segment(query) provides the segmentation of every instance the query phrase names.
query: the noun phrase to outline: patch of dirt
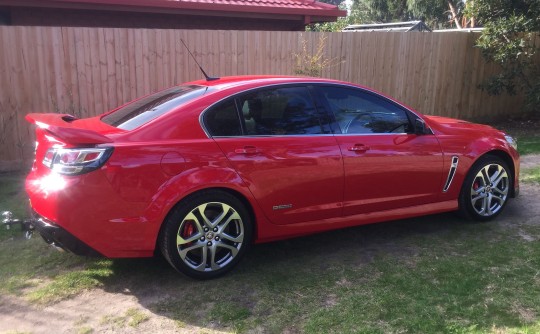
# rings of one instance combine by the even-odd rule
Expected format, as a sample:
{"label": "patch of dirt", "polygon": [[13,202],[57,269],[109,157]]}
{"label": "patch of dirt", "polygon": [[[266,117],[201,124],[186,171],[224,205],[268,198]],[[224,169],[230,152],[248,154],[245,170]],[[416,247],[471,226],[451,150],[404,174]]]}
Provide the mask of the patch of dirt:
{"label": "patch of dirt", "polygon": [[[518,226],[522,224],[527,225],[534,225],[538,226],[538,218],[540,215],[540,186],[534,184],[520,182],[520,195],[509,203],[502,214],[506,217],[511,217],[519,219],[513,223]],[[540,166],[540,154],[533,154],[531,155],[526,155],[521,158],[520,166],[522,170]],[[524,240],[529,241],[534,241],[538,239],[532,236],[531,236],[519,228],[516,234]]]}
{"label": "patch of dirt", "polygon": [[530,154],[521,157],[520,165],[521,169],[528,169],[540,166],[540,154]]}
{"label": "patch of dirt", "polygon": [[[153,314],[140,305],[140,301],[136,297],[120,293],[111,293],[98,289],[83,293],[73,298],[45,307],[34,306],[27,303],[24,299],[7,295],[0,296],[0,332],[10,331],[36,333],[73,333],[91,329],[96,333],[140,333],[145,332],[178,333],[178,328],[175,322],[163,316]],[[141,323],[135,327],[129,326],[130,317],[125,313],[131,309],[135,309],[149,316],[148,320]],[[198,332],[198,328],[185,328],[186,332]],[[113,321],[120,318],[125,321]]]}
{"label": "patch of dirt", "polygon": [[537,240],[538,239],[528,234],[522,230],[520,230],[519,229],[518,234],[523,240],[530,242],[532,242]]}
{"label": "patch of dirt", "polygon": [[534,310],[525,308],[520,305],[514,303],[513,307],[513,311],[519,315],[520,319],[527,323],[531,323],[537,318],[535,313]]}
{"label": "patch of dirt", "polygon": [[505,131],[510,134],[514,136],[527,135],[536,135],[537,131],[536,129],[540,128],[540,113],[529,113],[523,115],[523,118],[509,119],[505,118],[505,119],[498,122],[489,123],[494,127]]}
{"label": "patch of dirt", "polygon": [[[40,333],[71,333],[84,332],[101,333],[195,333],[224,333],[218,330],[211,330],[188,324],[180,324],[162,315],[153,313],[143,305],[152,304],[156,299],[167,295],[164,291],[145,300],[128,294],[107,292],[101,289],[94,289],[67,300],[44,307],[32,305],[21,298],[8,295],[0,295],[0,333],[9,332]],[[129,312],[135,310],[145,315],[149,318],[136,326],[129,325],[131,318]]]}
{"label": "patch of dirt", "polygon": [[327,308],[331,308],[337,305],[338,303],[338,299],[336,295],[334,294],[329,294],[324,301],[324,307]]}
{"label": "patch of dirt", "polygon": [[[61,333],[93,332],[98,333],[143,333],[147,332],[172,333],[221,333],[229,330],[225,328],[219,329],[199,326],[191,323],[178,322],[168,317],[166,312],[152,311],[152,305],[165,301],[172,297],[173,285],[184,284],[191,287],[200,285],[180,279],[176,283],[174,278],[154,277],[152,282],[144,282],[143,286],[137,286],[137,293],[125,288],[115,287],[96,288],[69,299],[44,307],[30,304],[24,298],[10,295],[0,295],[0,332]],[[506,209],[495,221],[497,225],[507,227],[509,231],[521,239],[532,242],[539,239],[527,233],[527,227],[538,226],[540,213],[540,185],[521,183],[521,195],[510,202]],[[368,254],[362,260],[370,263],[374,254],[382,250],[389,253],[404,252],[403,248],[397,250],[391,241],[393,235],[387,235],[388,229],[381,228],[372,228],[370,237],[360,234],[352,236],[349,241],[336,243],[354,250],[360,245],[367,246],[361,251]],[[522,160],[522,169],[540,165],[540,154],[524,156]],[[448,221],[447,226],[453,226],[454,222],[458,223],[459,219],[450,214],[437,216],[418,218],[419,223],[431,220],[435,217],[440,220]],[[149,318],[136,326],[131,326],[128,310],[136,310]],[[516,306],[515,311],[524,321],[536,316],[531,311]],[[323,307],[331,308],[338,303],[337,296],[328,295],[323,300]],[[414,233],[438,233],[437,228],[425,223],[425,227]],[[346,287],[354,283],[344,278],[335,284]],[[333,256],[343,259],[339,253],[334,255],[330,251],[326,260],[331,263]],[[293,326],[286,329],[285,332],[296,333],[299,329]],[[349,232],[332,232],[334,237],[349,234]],[[403,222],[404,228],[410,228],[411,224]],[[372,243],[364,238],[378,239]],[[414,249],[410,252],[414,256]]]}

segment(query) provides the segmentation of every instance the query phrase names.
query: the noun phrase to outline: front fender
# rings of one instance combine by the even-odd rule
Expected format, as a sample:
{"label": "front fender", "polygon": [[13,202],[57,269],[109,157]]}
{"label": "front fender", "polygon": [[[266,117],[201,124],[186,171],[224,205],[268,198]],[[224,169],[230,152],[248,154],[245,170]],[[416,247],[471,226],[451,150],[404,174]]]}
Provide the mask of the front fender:
{"label": "front fender", "polygon": [[514,185],[517,190],[519,187],[518,179],[519,173],[519,154],[504,140],[504,135],[497,133],[481,134],[476,138],[467,137],[462,135],[439,135],[438,137],[443,151],[444,159],[444,178],[450,169],[452,157],[457,156],[459,159],[458,167],[451,185],[447,192],[442,194],[441,199],[446,200],[457,199],[461,190],[462,185],[466,176],[473,165],[483,156],[487,154],[493,154],[502,158],[511,168],[514,175]]}

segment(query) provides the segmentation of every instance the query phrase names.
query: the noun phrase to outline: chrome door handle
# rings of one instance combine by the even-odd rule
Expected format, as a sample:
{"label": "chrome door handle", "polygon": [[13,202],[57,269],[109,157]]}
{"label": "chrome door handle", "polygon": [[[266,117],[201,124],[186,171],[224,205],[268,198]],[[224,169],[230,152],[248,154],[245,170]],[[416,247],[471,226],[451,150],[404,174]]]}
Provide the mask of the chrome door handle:
{"label": "chrome door handle", "polygon": [[235,153],[238,154],[242,154],[246,155],[255,154],[259,153],[259,151],[256,147],[252,146],[246,146],[244,147],[235,149]]}
{"label": "chrome door handle", "polygon": [[351,151],[358,152],[360,153],[368,151],[370,149],[369,147],[362,144],[355,144],[355,145],[349,148],[348,150]]}

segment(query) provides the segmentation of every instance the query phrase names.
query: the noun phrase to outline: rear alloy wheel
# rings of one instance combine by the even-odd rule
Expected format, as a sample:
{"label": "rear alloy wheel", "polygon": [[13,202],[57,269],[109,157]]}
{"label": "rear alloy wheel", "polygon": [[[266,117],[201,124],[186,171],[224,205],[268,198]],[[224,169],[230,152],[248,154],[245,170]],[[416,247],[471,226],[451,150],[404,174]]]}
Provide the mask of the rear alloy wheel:
{"label": "rear alloy wheel", "polygon": [[199,279],[207,279],[217,277],[231,270],[238,262],[251,242],[252,229],[249,215],[243,204],[235,197],[225,192],[219,191],[207,191],[190,197],[179,203],[166,220],[160,238],[161,251],[175,269],[191,277]]}
{"label": "rear alloy wheel", "polygon": [[492,219],[498,215],[506,205],[512,184],[512,178],[508,167],[504,161],[497,157],[491,156],[487,156],[480,159],[471,169],[465,180],[460,196],[460,211],[469,218],[480,221],[487,221]]}

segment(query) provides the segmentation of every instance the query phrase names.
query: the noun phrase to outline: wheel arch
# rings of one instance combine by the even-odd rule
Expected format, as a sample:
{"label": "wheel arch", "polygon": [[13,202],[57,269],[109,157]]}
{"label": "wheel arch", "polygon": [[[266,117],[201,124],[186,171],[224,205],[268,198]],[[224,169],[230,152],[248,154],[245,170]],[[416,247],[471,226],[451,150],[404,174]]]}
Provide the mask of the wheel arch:
{"label": "wheel arch", "polygon": [[482,158],[486,156],[494,156],[499,158],[505,162],[508,166],[510,169],[511,174],[512,186],[510,190],[510,197],[515,197],[515,183],[516,167],[514,161],[510,155],[506,152],[505,151],[496,149],[496,150],[489,151],[479,157],[478,158],[475,162]]}
{"label": "wheel arch", "polygon": [[[257,217],[253,206],[251,202],[240,192],[231,188],[223,187],[215,187],[213,188],[207,188],[210,190],[218,190],[226,192],[230,194],[240,200],[245,207],[249,214],[253,225],[252,228],[253,228],[252,233],[253,233],[252,244],[255,240],[257,235]],[[203,191],[205,190],[200,190]]]}
{"label": "wheel arch", "polygon": [[258,233],[257,220],[255,210],[252,204],[245,195],[238,191],[232,188],[216,186],[217,187],[210,187],[196,190],[192,192],[187,194],[181,198],[173,205],[171,207],[160,223],[160,225],[155,242],[154,249],[155,255],[159,250],[159,243],[160,237],[159,237],[162,233],[165,223],[171,212],[181,203],[190,197],[199,195],[202,193],[218,190],[229,194],[237,198],[244,205],[250,216],[252,224],[252,238],[251,243],[255,242],[257,238]]}
{"label": "wheel arch", "polygon": [[[502,210],[507,203],[509,198],[513,196],[515,192],[514,177],[516,171],[516,167],[511,155],[503,150],[498,149],[494,149],[478,155],[468,170],[461,188],[458,200],[458,214],[462,217],[472,221],[485,222],[494,219]],[[489,166],[490,170],[493,163],[500,164],[504,164],[508,174],[508,180],[510,184],[510,189],[502,202],[499,197],[498,206],[492,206],[492,199],[499,195],[490,196],[486,202],[487,195],[493,190],[483,190],[484,195],[476,191],[476,200],[483,197],[481,208],[477,208],[475,203],[472,202],[471,197],[472,196],[470,188],[474,183],[480,171]],[[491,178],[490,171],[482,172],[483,184],[486,184],[485,177]],[[492,207],[497,210],[493,211],[487,209]],[[495,185],[490,185],[494,190]],[[485,210],[488,210],[486,215]]]}

